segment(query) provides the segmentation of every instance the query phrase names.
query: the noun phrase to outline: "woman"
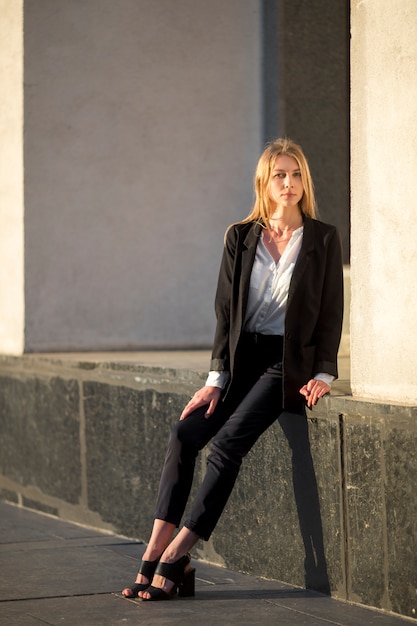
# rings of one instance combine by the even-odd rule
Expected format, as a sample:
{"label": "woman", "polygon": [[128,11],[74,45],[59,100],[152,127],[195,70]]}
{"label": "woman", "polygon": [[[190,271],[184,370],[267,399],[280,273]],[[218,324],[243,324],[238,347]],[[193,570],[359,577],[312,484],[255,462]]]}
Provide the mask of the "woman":
{"label": "woman", "polygon": [[[263,432],[285,411],[302,414],[330,390],[331,383],[337,375],[337,353],[341,334],[343,307],[343,284],[340,240],[335,228],[316,220],[314,192],[308,164],[301,148],[289,139],[279,139],[267,146],[258,163],[255,176],[256,199],[253,210],[243,222],[231,226],[227,231],[215,302],[217,321],[210,372],[204,387],[197,392],[186,406],[172,431],[160,483],[154,525],[135,584],[122,592],[125,597],[140,597],[144,600],[170,599],[178,589],[181,595],[194,595],[194,571],[190,564],[189,552],[199,539],[208,540],[226,504],[237,477],[242,460]],[[190,492],[196,458],[199,452],[213,437],[206,474],[188,518],[177,535],[173,537],[182,517]]]}

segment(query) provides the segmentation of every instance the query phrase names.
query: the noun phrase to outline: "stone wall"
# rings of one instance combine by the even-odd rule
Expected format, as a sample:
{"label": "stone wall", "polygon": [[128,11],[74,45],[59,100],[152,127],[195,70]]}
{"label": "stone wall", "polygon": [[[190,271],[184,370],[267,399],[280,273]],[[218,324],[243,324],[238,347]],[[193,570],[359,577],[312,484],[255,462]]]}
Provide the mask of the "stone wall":
{"label": "stone wall", "polygon": [[[210,541],[196,545],[195,556],[234,569],[324,591],[340,598],[414,617],[416,608],[417,569],[416,548],[417,501],[416,494],[417,407],[386,405],[351,398],[336,386],[334,395],[308,414],[308,420],[286,415],[264,435],[247,458],[225,512]],[[65,518],[147,541],[151,523],[158,479],[169,431],[184,403],[206,376],[192,370],[142,365],[127,360],[120,362],[101,360],[28,356],[0,358],[0,497]],[[198,483],[205,471],[204,451],[195,476]]]}

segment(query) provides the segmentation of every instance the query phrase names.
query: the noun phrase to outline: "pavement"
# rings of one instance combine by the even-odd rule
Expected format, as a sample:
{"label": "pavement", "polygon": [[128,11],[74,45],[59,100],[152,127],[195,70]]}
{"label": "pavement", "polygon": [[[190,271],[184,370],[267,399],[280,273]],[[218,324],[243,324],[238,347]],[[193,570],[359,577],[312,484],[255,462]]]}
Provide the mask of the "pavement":
{"label": "pavement", "polygon": [[145,547],[142,543],[117,535],[63,521],[59,519],[0,501],[0,626],[13,626],[67,625],[74,626],[166,626],[185,626],[193,624],[200,626],[324,626],[398,626],[415,621],[409,619],[333,599],[318,593],[282,583],[231,571],[199,561],[193,560],[196,571],[196,594],[194,598],[174,598],[168,602],[145,602],[138,600],[125,600],[119,591],[134,580],[140,559]]}

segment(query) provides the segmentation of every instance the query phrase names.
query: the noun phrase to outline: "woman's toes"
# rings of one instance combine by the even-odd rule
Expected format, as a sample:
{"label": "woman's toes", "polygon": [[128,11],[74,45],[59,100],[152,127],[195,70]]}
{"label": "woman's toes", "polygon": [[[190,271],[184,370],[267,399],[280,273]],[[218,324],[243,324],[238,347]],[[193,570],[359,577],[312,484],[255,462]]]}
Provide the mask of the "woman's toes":
{"label": "woman's toes", "polygon": [[132,590],[130,588],[126,588],[121,591],[123,592],[121,592],[124,597],[132,597],[133,595]]}

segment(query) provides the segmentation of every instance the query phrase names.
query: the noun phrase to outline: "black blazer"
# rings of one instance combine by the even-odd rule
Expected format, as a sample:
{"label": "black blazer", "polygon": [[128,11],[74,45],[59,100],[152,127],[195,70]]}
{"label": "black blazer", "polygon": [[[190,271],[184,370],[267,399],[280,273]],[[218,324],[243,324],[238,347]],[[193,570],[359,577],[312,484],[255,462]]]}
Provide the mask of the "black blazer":
{"label": "black blazer", "polygon": [[[337,354],[341,335],[343,312],[343,270],[340,239],[335,227],[304,216],[303,241],[290,284],[285,324],[283,366],[283,406],[284,410],[300,412],[305,403],[304,398],[298,390],[320,371],[337,377]],[[211,370],[220,371],[230,371],[232,380],[235,367],[236,350],[243,328],[248,298],[249,282],[257,244],[263,228],[257,221],[248,223],[233,225],[227,230],[215,301],[217,323],[212,353]]]}

